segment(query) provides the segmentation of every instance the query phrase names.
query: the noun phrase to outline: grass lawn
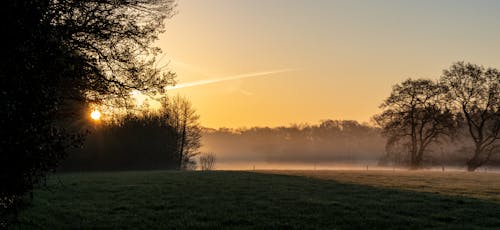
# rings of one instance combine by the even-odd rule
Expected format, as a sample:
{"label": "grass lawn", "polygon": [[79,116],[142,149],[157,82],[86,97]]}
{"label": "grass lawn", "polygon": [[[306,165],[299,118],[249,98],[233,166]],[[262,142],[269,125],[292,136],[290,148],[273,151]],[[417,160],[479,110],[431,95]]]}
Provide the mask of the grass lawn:
{"label": "grass lawn", "polygon": [[370,185],[375,187],[401,189],[415,191],[436,193],[446,195],[455,195],[475,198],[493,201],[500,203],[500,173],[473,173],[454,171],[447,172],[425,171],[417,171],[399,170],[394,172],[389,170],[368,171],[362,170],[317,171],[307,170],[281,170],[279,171],[262,171],[267,173],[287,175],[302,176],[310,178],[326,180],[332,180],[343,183],[360,184]]}
{"label": "grass lawn", "polygon": [[22,224],[13,227],[23,229],[180,229],[184,228],[241,229],[411,229],[434,228],[457,229],[500,229],[500,174],[487,174],[483,173],[467,174],[432,172],[419,173],[413,172],[400,173],[351,171],[296,171],[240,172],[236,171],[186,172],[153,171],[149,172],[130,172],[63,174],[52,176],[45,185],[36,190],[32,206],[22,212],[20,217]]}

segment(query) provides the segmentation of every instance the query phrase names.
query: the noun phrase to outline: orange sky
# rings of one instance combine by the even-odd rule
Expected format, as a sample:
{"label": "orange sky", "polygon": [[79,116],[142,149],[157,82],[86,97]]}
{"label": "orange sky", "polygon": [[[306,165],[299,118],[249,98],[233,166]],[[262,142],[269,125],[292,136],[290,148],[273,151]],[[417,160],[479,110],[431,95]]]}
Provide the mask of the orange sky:
{"label": "orange sky", "polygon": [[[170,62],[169,69],[177,73],[179,85],[189,82],[212,80],[212,83],[194,85],[169,91],[169,95],[180,94],[189,97],[201,116],[202,125],[208,127],[238,127],[287,125],[293,123],[315,123],[322,119],[352,119],[364,122],[379,111],[378,106],[389,93],[392,85],[409,77],[438,78],[442,70],[456,61],[463,60],[496,68],[500,62],[500,29],[500,19],[497,12],[500,8],[499,1],[394,1],[386,0],[369,2],[363,1],[309,1],[257,0],[253,1],[233,0],[179,0],[178,5],[178,14],[167,22],[166,33],[161,36],[157,44],[165,53],[162,63]],[[214,82],[214,80],[237,76],[248,76],[240,79]]]}

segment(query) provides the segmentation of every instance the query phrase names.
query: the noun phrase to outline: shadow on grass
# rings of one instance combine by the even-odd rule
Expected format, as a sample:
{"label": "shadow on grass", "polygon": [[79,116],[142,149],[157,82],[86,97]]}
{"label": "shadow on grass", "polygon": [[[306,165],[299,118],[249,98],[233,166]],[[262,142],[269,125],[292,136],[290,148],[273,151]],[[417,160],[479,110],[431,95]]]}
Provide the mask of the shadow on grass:
{"label": "shadow on grass", "polygon": [[33,206],[21,214],[21,220],[24,224],[15,228],[62,229],[163,229],[167,228],[260,229],[402,229],[441,228],[456,229],[498,229],[500,225],[500,204],[471,198],[450,196],[428,193],[379,188],[363,185],[339,183],[335,181],[306,178],[298,176],[265,174],[248,172],[162,172],[149,172],[95,173],[58,175],[50,180],[47,188],[41,188],[36,191]]}

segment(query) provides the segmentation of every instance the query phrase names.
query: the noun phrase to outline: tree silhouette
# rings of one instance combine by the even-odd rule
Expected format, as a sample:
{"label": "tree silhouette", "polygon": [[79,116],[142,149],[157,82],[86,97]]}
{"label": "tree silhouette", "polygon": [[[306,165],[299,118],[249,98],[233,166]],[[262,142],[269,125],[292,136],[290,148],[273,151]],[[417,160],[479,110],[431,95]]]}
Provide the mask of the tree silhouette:
{"label": "tree silhouette", "polygon": [[201,146],[200,142],[201,136],[201,128],[199,122],[199,116],[188,99],[178,95],[171,98],[164,98],[162,102],[162,106],[160,113],[168,115],[167,124],[175,130],[175,135],[177,154],[179,169],[186,169],[195,164],[193,157],[199,154],[198,150]]}
{"label": "tree silhouette", "polygon": [[102,124],[90,133],[86,138],[85,142],[81,148],[71,150],[68,158],[64,160],[58,170],[63,171],[104,171],[127,170],[141,170],[178,169],[177,152],[175,142],[175,130],[167,124],[167,118],[164,114],[150,113],[140,115],[128,115],[115,122]]}
{"label": "tree silhouette", "polygon": [[160,51],[150,45],[163,30],[164,19],[172,16],[174,4],[171,0],[137,0],[117,1],[111,0],[89,1],[63,0],[42,0],[20,1],[4,1],[0,10],[1,28],[4,40],[1,45],[0,82],[0,156],[0,216],[8,215],[22,195],[31,190],[34,184],[49,171],[54,169],[70,147],[80,144],[83,136],[81,128],[77,126],[79,120],[83,119],[86,104],[111,99],[116,102],[129,96],[129,90],[135,89],[150,93],[162,92],[173,80],[174,73],[161,73],[154,65],[154,56]]}
{"label": "tree silhouette", "polygon": [[469,138],[473,143],[473,149],[466,163],[469,171],[473,171],[491,160],[494,155],[500,153],[500,73],[497,69],[491,68],[485,68],[471,63],[457,62],[452,65],[449,69],[443,71],[441,79],[442,84],[446,86],[448,90],[447,99],[451,102],[451,106],[457,113],[461,113],[468,131]]}
{"label": "tree silhouette", "polygon": [[213,153],[204,153],[206,154],[202,154],[199,158],[201,170],[205,171],[212,170],[214,169],[216,160],[216,155]]}
{"label": "tree silhouette", "polygon": [[409,161],[410,167],[415,168],[421,167],[425,152],[429,145],[437,141],[443,136],[452,134],[455,126],[452,113],[443,106],[443,98],[444,88],[431,80],[421,79],[414,80],[408,79],[401,83],[394,86],[391,94],[380,107],[384,110],[381,114],[375,116],[374,119],[382,128],[382,133],[388,137],[386,148],[389,150],[392,146],[402,146],[399,142],[408,147]]}

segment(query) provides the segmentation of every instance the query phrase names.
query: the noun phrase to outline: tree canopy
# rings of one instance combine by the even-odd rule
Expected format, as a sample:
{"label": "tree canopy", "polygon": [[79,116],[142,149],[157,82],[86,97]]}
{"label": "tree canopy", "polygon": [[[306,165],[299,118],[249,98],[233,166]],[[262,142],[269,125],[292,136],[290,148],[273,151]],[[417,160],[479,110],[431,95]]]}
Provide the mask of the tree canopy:
{"label": "tree canopy", "polygon": [[468,152],[466,164],[469,171],[473,171],[493,160],[495,155],[500,155],[500,71],[494,68],[489,68],[469,63],[457,62],[452,64],[449,69],[445,69],[439,81],[435,82],[426,79],[408,80],[394,86],[391,94],[381,106],[384,112],[375,116],[375,120],[383,129],[383,133],[388,137],[387,146],[387,153],[395,152],[389,148],[398,148],[409,153],[410,165],[414,167],[420,166],[425,152],[429,144],[442,140],[442,136],[453,136],[461,140],[462,151]]}
{"label": "tree canopy", "polygon": [[452,113],[443,105],[443,97],[445,90],[442,86],[430,80],[424,79],[418,79],[416,80],[408,79],[394,86],[390,95],[380,107],[384,110],[382,113],[375,116],[375,120],[382,128],[382,132],[386,135],[388,139],[386,148],[390,149],[399,143],[407,146],[409,157],[409,165],[414,168],[418,168],[422,166],[425,152],[429,145],[436,142],[445,135],[452,135],[455,126]]}
{"label": "tree canopy", "polygon": [[8,209],[12,208],[21,195],[30,190],[35,183],[49,171],[55,168],[70,147],[80,144],[83,133],[79,125],[84,118],[87,103],[117,102],[130,96],[130,90],[134,89],[149,93],[163,92],[168,84],[173,83],[174,74],[170,72],[162,73],[155,65],[155,55],[161,51],[150,45],[163,30],[163,21],[173,15],[175,5],[172,0],[125,0],[121,1],[109,0],[82,1],[72,0],[42,0],[20,1],[10,0],[3,2],[0,12],[2,23],[1,30],[5,40],[0,45],[2,49],[0,67],[0,128],[0,178],[2,185],[0,192],[0,216]]}
{"label": "tree canopy", "polygon": [[448,92],[447,98],[455,112],[461,114],[466,127],[468,131],[468,139],[472,141],[473,145],[472,149],[468,150],[470,152],[467,162],[468,170],[472,171],[488,162],[495,154],[500,154],[500,72],[494,68],[485,68],[481,66],[469,63],[457,62],[452,65],[449,69],[443,71],[441,79],[441,84],[447,87]]}

